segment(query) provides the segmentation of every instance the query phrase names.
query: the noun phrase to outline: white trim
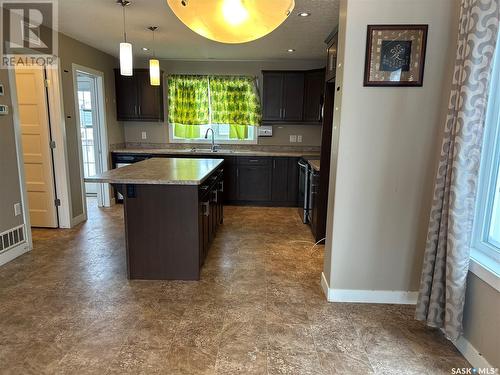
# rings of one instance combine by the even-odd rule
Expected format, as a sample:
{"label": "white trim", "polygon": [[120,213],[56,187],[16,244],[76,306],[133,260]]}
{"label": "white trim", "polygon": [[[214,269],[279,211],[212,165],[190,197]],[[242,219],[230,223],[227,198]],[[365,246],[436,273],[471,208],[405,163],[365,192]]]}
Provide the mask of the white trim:
{"label": "white trim", "polygon": [[473,273],[497,291],[500,292],[500,264],[495,260],[489,257],[481,251],[473,248],[470,255],[469,271]]}
{"label": "white trim", "polygon": [[[72,65],[73,83],[74,88],[73,92],[75,101],[75,120],[78,127],[80,126],[78,98],[77,92],[78,88],[77,73],[79,72],[96,77],[97,93],[96,92],[98,103],[97,108],[99,120],[99,129],[98,129],[100,141],[101,152],[99,164],[103,172],[109,170],[108,151],[108,146],[106,116],[104,73],[88,67],[73,63]],[[98,198],[99,206],[111,207],[111,188],[109,184],[100,184],[98,192]],[[80,131],[78,131],[79,156],[80,162],[80,171],[82,187],[82,195],[85,218],[87,218],[87,212],[83,163],[83,157],[81,147],[81,142]]]}
{"label": "white trim", "polygon": [[[32,249],[32,247],[29,242],[22,242],[16,246],[4,252],[0,253],[0,266],[1,266],[9,262]],[[27,227],[25,233],[27,233],[29,230],[30,234],[32,232]]]}
{"label": "white trim", "polygon": [[368,303],[393,304],[416,304],[418,296],[418,292],[408,291],[378,290],[362,290],[338,289],[330,288],[323,272],[322,274],[321,285],[329,303],[330,302]]}
{"label": "white trim", "polygon": [[462,354],[465,358],[473,367],[478,368],[494,368],[469,341],[462,335],[457,341],[453,342],[455,346]]}
{"label": "white trim", "polygon": [[55,176],[54,175],[57,197],[62,204],[57,208],[60,228],[71,228],[71,214],[72,210],[69,187],[70,186],[69,175],[69,169],[67,157],[67,148],[64,112],[62,98],[62,82],[61,77],[60,62],[58,61],[56,66],[46,70],[49,82],[47,90],[48,94],[49,114],[50,118],[52,139],[56,142],[56,147],[53,151],[54,166]]}
{"label": "white trim", "polygon": [[[28,247],[28,251],[33,248],[29,209],[29,204],[26,184],[25,180],[24,163],[24,159],[22,145],[22,132],[18,113],[17,92],[15,70],[11,69],[9,72],[9,82],[11,99],[13,110],[13,118],[15,141],[16,145],[17,163],[18,169],[22,208],[23,214],[23,222],[25,226],[25,234]],[[10,250],[15,252],[16,248]],[[7,255],[5,259],[10,259]]]}
{"label": "white trim", "polygon": [[78,216],[71,219],[71,227],[73,227],[87,220],[87,216],[86,213],[83,213]]}

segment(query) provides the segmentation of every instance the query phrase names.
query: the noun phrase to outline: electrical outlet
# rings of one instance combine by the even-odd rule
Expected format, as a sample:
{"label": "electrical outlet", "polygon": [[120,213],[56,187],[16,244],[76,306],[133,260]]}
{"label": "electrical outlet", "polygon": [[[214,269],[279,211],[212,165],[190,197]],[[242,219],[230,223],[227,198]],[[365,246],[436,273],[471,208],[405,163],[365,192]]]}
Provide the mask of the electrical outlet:
{"label": "electrical outlet", "polygon": [[292,143],[296,143],[297,141],[297,136],[295,135],[290,135],[290,142]]}
{"label": "electrical outlet", "polygon": [[145,140],[147,139],[147,134],[144,130],[142,133],[142,139]]}
{"label": "electrical outlet", "polygon": [[21,213],[21,203],[15,203],[14,206],[14,212],[15,216],[17,216],[21,215],[22,211]]}
{"label": "electrical outlet", "polygon": [[297,141],[298,143],[302,143],[302,135],[297,135]]}

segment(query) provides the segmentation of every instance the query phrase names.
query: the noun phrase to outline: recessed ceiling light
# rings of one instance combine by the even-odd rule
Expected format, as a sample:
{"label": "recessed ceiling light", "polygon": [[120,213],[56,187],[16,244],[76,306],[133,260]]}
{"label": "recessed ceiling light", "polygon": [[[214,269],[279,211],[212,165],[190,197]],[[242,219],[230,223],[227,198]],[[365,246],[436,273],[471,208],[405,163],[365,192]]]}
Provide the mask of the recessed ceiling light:
{"label": "recessed ceiling light", "polygon": [[149,48],[145,47],[142,47],[142,50],[145,51],[149,51]]}
{"label": "recessed ceiling light", "polygon": [[289,49],[286,51],[290,53],[295,52],[295,49]]}
{"label": "recessed ceiling light", "polygon": [[298,13],[298,16],[302,17],[306,17],[310,16],[311,13],[305,12],[302,12]]}

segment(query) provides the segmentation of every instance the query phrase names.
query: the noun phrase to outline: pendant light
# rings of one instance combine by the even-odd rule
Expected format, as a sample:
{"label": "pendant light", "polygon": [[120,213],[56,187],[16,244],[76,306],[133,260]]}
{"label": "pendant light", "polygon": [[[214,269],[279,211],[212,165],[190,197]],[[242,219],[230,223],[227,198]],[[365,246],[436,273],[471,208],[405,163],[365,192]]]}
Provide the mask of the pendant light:
{"label": "pendant light", "polygon": [[212,0],[208,1],[186,0],[167,0],[168,4],[176,16],[188,27],[193,31],[209,39],[224,43],[243,43],[258,39],[270,33],[285,21],[294,8],[295,0]]}
{"label": "pendant light", "polygon": [[120,43],[120,74],[123,76],[133,76],[133,57],[132,44],[127,42],[126,30],[125,11],[126,6],[130,5],[130,1],[124,0],[117,0],[117,3],[121,5],[123,10],[123,24],[124,38],[124,42]]}
{"label": "pendant light", "polygon": [[160,86],[160,66],[159,61],[156,57],[155,52],[155,31],[159,28],[156,26],[151,26],[148,28],[153,34],[153,58],[149,60],[150,78],[150,85],[153,86]]}

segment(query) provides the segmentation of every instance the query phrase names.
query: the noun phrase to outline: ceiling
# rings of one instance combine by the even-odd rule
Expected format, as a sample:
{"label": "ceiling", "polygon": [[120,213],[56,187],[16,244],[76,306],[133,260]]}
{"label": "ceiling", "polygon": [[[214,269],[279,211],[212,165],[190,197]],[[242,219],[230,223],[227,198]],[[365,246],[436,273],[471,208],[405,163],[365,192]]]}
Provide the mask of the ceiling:
{"label": "ceiling", "polygon": [[[181,23],[173,13],[165,0],[131,0],[131,5],[126,8],[127,30],[127,39],[133,44],[135,56],[148,56],[151,52],[142,51],[142,47],[152,47],[152,33],[146,29],[149,25],[159,26],[156,36],[156,55],[162,59],[201,60],[213,59],[220,60],[268,60],[291,59],[323,59],[325,47],[323,41],[338,23],[339,0],[295,0],[295,9],[285,22],[273,32],[262,38],[252,42],[241,44],[225,44],[212,41],[200,36]],[[118,57],[119,42],[123,40],[123,24],[121,7],[113,0],[59,0],[59,31],[73,38]],[[298,12],[311,12],[309,17],[297,17]],[[296,49],[292,54],[286,49]]]}

